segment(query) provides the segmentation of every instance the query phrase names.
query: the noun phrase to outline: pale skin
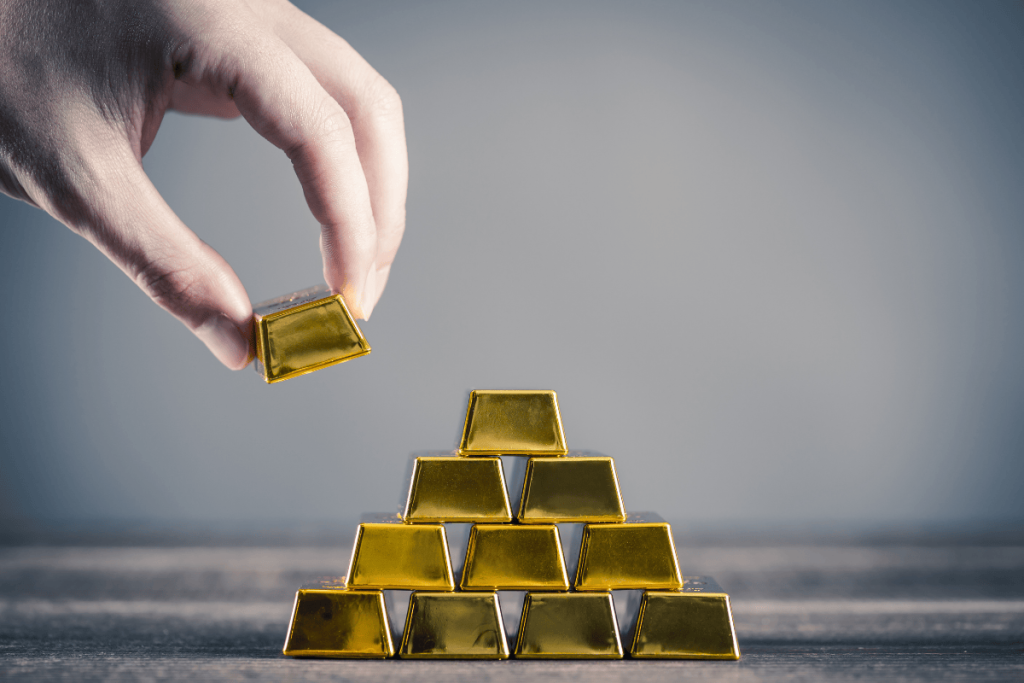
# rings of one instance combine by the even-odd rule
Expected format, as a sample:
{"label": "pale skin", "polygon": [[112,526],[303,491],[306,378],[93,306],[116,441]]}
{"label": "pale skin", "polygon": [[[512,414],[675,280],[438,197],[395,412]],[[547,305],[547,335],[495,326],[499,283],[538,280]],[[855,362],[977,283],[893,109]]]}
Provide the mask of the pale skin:
{"label": "pale skin", "polygon": [[408,167],[401,100],[394,89],[343,39],[284,0],[0,0],[0,191],[41,208],[96,246],[149,296],[188,327],[227,368],[241,369],[252,359],[252,304],[231,266],[177,217],[144,173],[142,163],[167,110],[227,118],[240,116],[291,159],[309,208],[321,225],[320,245],[325,283],[343,296],[354,316],[367,319],[381,296],[404,231]]}

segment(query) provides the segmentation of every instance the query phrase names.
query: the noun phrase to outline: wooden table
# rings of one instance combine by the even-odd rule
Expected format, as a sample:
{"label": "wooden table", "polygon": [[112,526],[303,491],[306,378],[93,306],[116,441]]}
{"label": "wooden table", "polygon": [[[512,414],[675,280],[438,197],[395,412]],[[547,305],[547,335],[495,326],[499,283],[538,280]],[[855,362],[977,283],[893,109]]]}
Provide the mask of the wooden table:
{"label": "wooden table", "polygon": [[739,662],[524,662],[295,661],[280,654],[295,589],[309,576],[344,573],[350,549],[347,533],[283,528],[222,532],[205,529],[131,528],[124,527],[0,529],[0,678],[12,680],[181,680],[366,681],[641,680],[645,683],[664,680],[760,681],[765,680],[1024,681],[1024,528],[903,530],[898,532],[724,532],[693,534],[675,527],[683,573],[713,575],[732,595],[742,657]]}

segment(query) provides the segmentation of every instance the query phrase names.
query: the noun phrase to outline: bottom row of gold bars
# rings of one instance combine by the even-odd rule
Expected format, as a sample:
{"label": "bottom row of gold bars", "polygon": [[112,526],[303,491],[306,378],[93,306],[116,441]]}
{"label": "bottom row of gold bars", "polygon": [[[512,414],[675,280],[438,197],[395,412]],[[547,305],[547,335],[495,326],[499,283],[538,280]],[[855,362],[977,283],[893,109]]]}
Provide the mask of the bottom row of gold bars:
{"label": "bottom row of gold bars", "polygon": [[[564,443],[554,392],[475,392],[471,394],[462,446],[458,452],[416,457],[403,515],[380,515],[359,525],[346,577],[323,579],[298,590],[283,654],[296,657],[502,659],[571,658],[620,659],[625,653],[612,595],[613,590],[643,590],[638,613],[629,633],[628,655],[639,658],[739,659],[729,597],[710,577],[681,577],[670,526],[652,513],[625,514],[612,458],[597,454],[557,452]],[[475,456],[473,436],[484,423],[503,424],[506,452],[543,455],[528,460],[517,514],[513,520],[500,457]],[[497,591],[526,591],[514,645],[509,647]],[[453,571],[445,523],[472,523],[458,585]],[[401,638],[393,638],[385,601],[384,591],[412,591]],[[568,575],[557,523],[583,524],[574,579]],[[562,444],[534,444],[537,434],[555,433]]]}

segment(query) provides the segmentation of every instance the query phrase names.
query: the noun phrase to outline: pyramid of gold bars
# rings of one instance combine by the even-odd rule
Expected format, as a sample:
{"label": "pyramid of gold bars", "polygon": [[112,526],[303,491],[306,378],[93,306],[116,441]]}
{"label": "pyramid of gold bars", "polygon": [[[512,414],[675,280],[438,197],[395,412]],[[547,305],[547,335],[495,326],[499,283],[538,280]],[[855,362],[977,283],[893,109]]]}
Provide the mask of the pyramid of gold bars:
{"label": "pyramid of gold bars", "polygon": [[[283,654],[296,657],[500,659],[573,658],[656,658],[739,659],[729,597],[711,578],[681,576],[670,527],[654,514],[626,514],[611,457],[567,449],[554,391],[472,391],[460,447],[455,453],[415,458],[405,511],[359,524],[346,578],[320,580],[297,591]],[[513,516],[500,455],[528,457],[517,513]],[[501,591],[525,591],[516,637],[508,639],[499,601]],[[569,575],[559,535],[560,522],[583,526],[574,576]],[[411,591],[403,630],[394,632],[388,618],[385,591]],[[452,557],[445,524],[472,524],[464,557]],[[614,601],[625,593],[639,596],[639,609],[626,630],[620,630]]]}

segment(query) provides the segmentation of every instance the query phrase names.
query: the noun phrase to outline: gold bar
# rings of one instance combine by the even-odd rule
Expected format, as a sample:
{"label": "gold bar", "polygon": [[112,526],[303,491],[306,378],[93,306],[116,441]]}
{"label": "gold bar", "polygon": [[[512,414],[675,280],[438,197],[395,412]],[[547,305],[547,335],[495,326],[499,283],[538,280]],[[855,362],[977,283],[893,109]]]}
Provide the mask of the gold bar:
{"label": "gold bar", "polygon": [[559,413],[555,391],[483,390],[473,390],[470,395],[465,424],[459,451],[461,455],[511,455],[560,456],[568,453]]}
{"label": "gold bar", "polygon": [[282,654],[294,657],[370,658],[387,658],[395,654],[382,591],[362,591],[331,589],[300,589],[296,594],[290,625]]}
{"label": "gold bar", "polygon": [[622,659],[623,653],[611,593],[529,593],[525,601],[516,644],[515,657],[523,659],[556,658],[585,658]]}
{"label": "gold bar", "polygon": [[273,383],[343,362],[370,353],[371,349],[345,304],[340,294],[334,294],[323,284],[308,289],[265,302],[254,306],[254,318],[256,355],[254,367],[264,378],[267,383]]}
{"label": "gold bar", "polygon": [[626,516],[612,458],[604,456],[572,453],[570,457],[553,459],[547,458],[531,458],[528,463],[524,486],[517,518],[519,522],[536,523],[602,522],[625,522]]}
{"label": "gold bar", "polygon": [[460,586],[462,590],[568,590],[569,585],[557,528],[553,525],[503,525],[477,524],[471,530]]}
{"label": "gold bar", "polygon": [[624,524],[587,524],[584,529],[578,566],[574,584],[576,590],[584,591],[622,589],[679,589],[683,585],[673,541],[670,526],[652,513],[629,514]]}
{"label": "gold bar", "polygon": [[403,658],[418,659],[508,659],[509,651],[497,593],[445,593],[416,591],[412,593],[399,655]]}
{"label": "gold bar", "polygon": [[735,660],[741,658],[732,616],[729,596],[710,577],[687,577],[682,591],[648,591],[644,593],[631,647],[631,656],[638,658],[718,659]]}
{"label": "gold bar", "polygon": [[415,461],[409,492],[403,517],[406,523],[443,522],[511,522],[511,513],[500,458],[418,457]]}
{"label": "gold bar", "polygon": [[364,522],[359,525],[347,574],[348,586],[352,588],[365,588],[406,590],[429,589],[447,591],[454,591],[454,581],[444,527],[440,524],[405,525],[397,515],[381,515],[378,522]]}

